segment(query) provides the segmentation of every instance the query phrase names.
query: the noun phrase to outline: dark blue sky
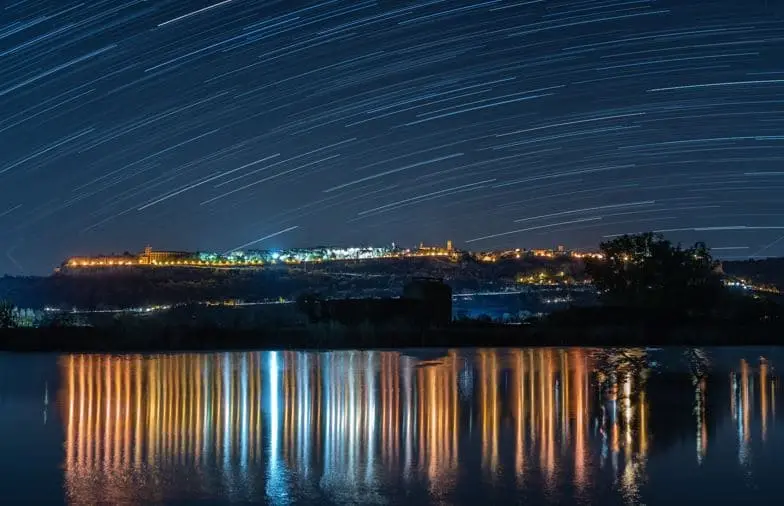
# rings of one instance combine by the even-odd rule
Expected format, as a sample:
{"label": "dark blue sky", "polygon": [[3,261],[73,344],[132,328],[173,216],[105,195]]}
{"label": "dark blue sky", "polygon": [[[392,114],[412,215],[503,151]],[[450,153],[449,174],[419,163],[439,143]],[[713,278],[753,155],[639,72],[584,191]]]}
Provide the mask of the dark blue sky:
{"label": "dark blue sky", "polygon": [[254,247],[437,242],[450,239],[463,248],[568,246],[594,247],[608,235],[659,229],[676,241],[706,240],[720,257],[784,255],[784,2],[776,0],[503,0],[489,1],[431,0],[426,2],[337,0],[318,2],[230,0],[66,1],[7,0],[0,7],[0,273],[47,273],[67,255],[142,249],[148,243],[159,249],[224,250],[269,236]]}

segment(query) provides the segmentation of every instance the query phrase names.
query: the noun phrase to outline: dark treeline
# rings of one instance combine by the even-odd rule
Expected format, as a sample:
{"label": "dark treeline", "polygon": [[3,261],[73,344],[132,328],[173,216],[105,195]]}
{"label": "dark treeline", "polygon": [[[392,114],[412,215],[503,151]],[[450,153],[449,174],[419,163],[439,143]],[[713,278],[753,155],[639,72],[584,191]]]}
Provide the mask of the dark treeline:
{"label": "dark treeline", "polygon": [[0,329],[0,350],[15,351],[72,351],[99,352],[201,350],[283,349],[365,349],[469,347],[570,346],[665,346],[779,345],[784,328],[780,325],[741,324],[708,322],[672,326],[664,322],[657,325],[615,323],[607,325],[550,325],[506,326],[474,322],[456,323],[441,329],[424,329],[398,323],[387,325],[369,324],[353,327],[337,324],[282,326],[267,324],[248,330],[220,327],[211,322],[159,326],[139,321],[129,326],[117,325],[102,327],[22,328]]}
{"label": "dark treeline", "polygon": [[586,271],[596,287],[602,304],[596,308],[577,308],[551,315],[548,319],[551,325],[568,325],[573,324],[598,325],[621,322],[651,326],[662,320],[675,325],[697,324],[709,326],[712,322],[759,323],[779,323],[784,320],[784,308],[774,296],[746,292],[726,287],[723,281],[726,272],[720,262],[713,258],[705,244],[699,242],[687,247],[672,243],[658,234],[648,233],[629,236],[622,236],[601,244],[600,249],[604,257],[602,261],[592,261],[587,264]]}

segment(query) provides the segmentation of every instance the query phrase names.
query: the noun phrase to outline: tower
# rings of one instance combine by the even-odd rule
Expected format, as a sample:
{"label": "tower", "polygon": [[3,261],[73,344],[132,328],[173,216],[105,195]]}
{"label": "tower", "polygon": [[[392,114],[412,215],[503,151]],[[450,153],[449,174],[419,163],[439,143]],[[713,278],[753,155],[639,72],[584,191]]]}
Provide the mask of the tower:
{"label": "tower", "polygon": [[152,247],[149,245],[144,248],[143,259],[142,263],[147,264],[151,264],[152,262]]}
{"label": "tower", "polygon": [[446,247],[447,251],[452,252],[453,250],[453,244],[451,240],[449,240],[447,241],[447,245]]}

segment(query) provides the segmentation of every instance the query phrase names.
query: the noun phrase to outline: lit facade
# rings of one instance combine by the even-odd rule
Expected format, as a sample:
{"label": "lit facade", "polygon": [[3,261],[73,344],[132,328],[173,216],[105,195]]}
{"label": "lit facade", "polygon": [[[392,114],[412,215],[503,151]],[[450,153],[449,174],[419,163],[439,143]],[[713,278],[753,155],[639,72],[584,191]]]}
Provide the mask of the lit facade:
{"label": "lit facade", "polygon": [[[226,253],[206,252],[158,251],[149,246],[137,255],[120,255],[85,257],[72,257],[64,263],[63,267],[74,269],[81,268],[106,268],[135,266],[209,268],[233,268],[256,267],[279,264],[287,265],[339,261],[356,261],[386,259],[428,257],[455,260],[466,252],[455,249],[451,240],[444,246],[427,246],[422,243],[416,249],[400,249],[394,245],[382,247],[326,247],[236,251]],[[562,245],[555,249],[516,249],[487,251],[470,253],[477,261],[489,263],[501,260],[519,260],[528,256],[551,259],[558,257],[571,257],[577,259],[594,258],[601,259],[602,255],[598,253],[566,250]]]}
{"label": "lit facade", "polygon": [[266,264],[299,264],[307,262],[321,262],[393,258],[404,256],[403,252],[393,247],[333,247],[299,248],[276,250],[262,250],[234,251],[223,254],[212,252],[157,251],[148,246],[138,255],[79,257],[70,258],[63,265],[68,268],[102,268],[136,266],[165,267],[194,267],[221,268],[260,267]]}
{"label": "lit facade", "polygon": [[413,250],[406,251],[405,256],[412,257],[441,257],[456,258],[460,253],[454,249],[452,241],[448,240],[445,247],[437,246],[425,246],[424,243],[420,243],[419,247]]}

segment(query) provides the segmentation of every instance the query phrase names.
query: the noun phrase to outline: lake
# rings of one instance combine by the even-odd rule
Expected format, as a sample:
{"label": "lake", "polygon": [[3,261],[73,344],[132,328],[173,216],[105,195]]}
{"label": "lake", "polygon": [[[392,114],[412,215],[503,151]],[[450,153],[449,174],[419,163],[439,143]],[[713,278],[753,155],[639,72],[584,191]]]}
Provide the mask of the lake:
{"label": "lake", "polygon": [[295,351],[145,355],[0,355],[0,495],[5,503],[32,502],[51,504],[221,504],[229,502],[269,504],[458,505],[495,504],[769,504],[781,502],[784,486],[779,469],[784,442],[780,385],[776,365],[784,362],[784,348],[626,349],[530,348],[516,349],[302,352]]}

